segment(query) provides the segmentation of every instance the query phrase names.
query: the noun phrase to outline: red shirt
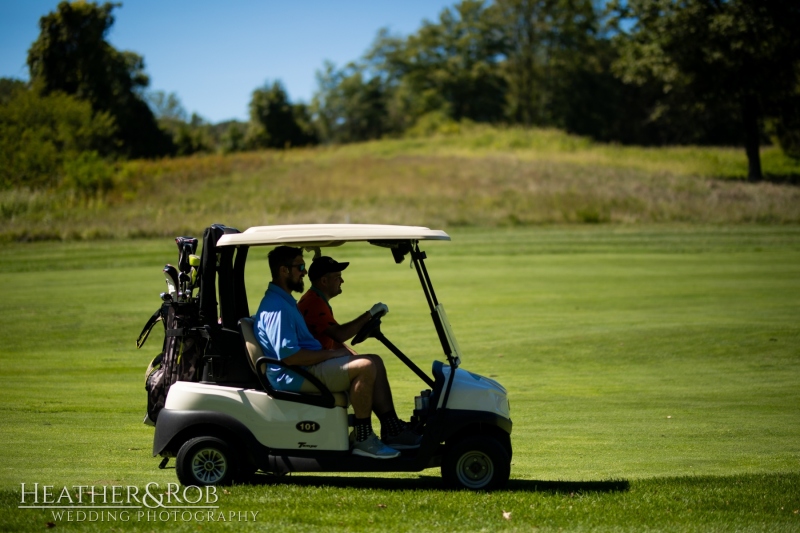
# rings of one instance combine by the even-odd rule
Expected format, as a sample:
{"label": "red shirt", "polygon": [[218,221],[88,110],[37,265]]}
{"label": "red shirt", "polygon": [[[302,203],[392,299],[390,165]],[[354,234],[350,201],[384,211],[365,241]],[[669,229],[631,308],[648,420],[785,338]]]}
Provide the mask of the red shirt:
{"label": "red shirt", "polygon": [[343,347],[343,344],[336,341],[323,333],[328,327],[338,325],[333,315],[332,309],[327,300],[312,286],[301,298],[297,304],[300,312],[303,316],[310,332],[322,345],[322,349],[338,349]]}

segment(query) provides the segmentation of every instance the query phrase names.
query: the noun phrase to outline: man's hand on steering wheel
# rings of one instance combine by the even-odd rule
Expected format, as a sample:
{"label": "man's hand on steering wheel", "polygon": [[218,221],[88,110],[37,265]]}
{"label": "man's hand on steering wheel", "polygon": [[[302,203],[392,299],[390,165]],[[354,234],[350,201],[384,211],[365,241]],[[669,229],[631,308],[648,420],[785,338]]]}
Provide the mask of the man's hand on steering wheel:
{"label": "man's hand on steering wheel", "polygon": [[385,304],[380,302],[373,305],[369,312],[372,317],[378,315],[383,316],[389,312],[388,306]]}
{"label": "man's hand on steering wheel", "polygon": [[351,344],[354,346],[362,342],[369,337],[371,333],[379,328],[381,322],[381,318],[388,313],[388,305],[381,303],[375,303],[369,311],[371,317],[368,322],[364,325],[352,339]]}

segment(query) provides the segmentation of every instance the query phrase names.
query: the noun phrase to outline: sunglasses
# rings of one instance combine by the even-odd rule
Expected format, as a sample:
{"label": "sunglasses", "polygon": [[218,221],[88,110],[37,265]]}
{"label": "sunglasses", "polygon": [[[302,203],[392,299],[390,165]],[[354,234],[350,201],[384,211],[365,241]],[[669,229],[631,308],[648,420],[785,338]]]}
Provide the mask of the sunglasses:
{"label": "sunglasses", "polygon": [[288,268],[296,268],[301,272],[305,272],[306,270],[306,266],[303,262],[303,264],[296,265],[292,264],[288,264],[284,265]]}

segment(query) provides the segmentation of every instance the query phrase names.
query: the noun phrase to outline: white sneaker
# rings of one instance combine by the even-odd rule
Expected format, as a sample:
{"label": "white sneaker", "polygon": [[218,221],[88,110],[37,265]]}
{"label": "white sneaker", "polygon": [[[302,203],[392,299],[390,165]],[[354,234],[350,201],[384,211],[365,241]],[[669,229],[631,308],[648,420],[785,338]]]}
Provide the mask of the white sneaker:
{"label": "white sneaker", "polygon": [[371,434],[367,439],[361,442],[354,442],[352,454],[356,455],[379,459],[389,459],[398,457],[401,452],[385,445],[379,440],[375,434]]}

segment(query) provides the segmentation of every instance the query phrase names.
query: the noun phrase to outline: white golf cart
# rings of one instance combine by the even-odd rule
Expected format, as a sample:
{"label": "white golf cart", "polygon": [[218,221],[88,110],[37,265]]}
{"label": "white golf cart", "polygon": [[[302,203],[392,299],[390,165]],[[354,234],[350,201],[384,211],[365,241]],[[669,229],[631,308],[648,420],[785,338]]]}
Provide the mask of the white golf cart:
{"label": "white golf cart", "polygon": [[[459,369],[461,354],[442,305],[437,300],[419,245],[420,241],[451,240],[445,232],[421,227],[343,224],[253,227],[243,232],[217,224],[206,230],[196,284],[200,292],[194,297],[191,283],[161,299],[181,299],[184,306],[197,306],[198,327],[205,341],[193,380],[175,382],[169,387],[166,401],[156,417],[153,455],[176,459],[176,474],[183,485],[223,484],[249,479],[257,470],[278,475],[293,472],[415,472],[438,466],[448,487],[487,490],[503,486],[509,477],[512,452],[510,437],[512,427],[506,390],[494,380]],[[266,364],[285,366],[281,361],[265,358],[255,338],[244,283],[245,264],[249,247],[287,245],[308,249],[331,247],[359,241],[387,248],[398,265],[408,255],[416,270],[447,362],[434,361],[430,377],[382,334],[380,316],[374,317],[352,340],[354,346],[368,338],[376,338],[424,382],[425,388],[416,399],[411,424],[422,437],[420,448],[404,451],[395,459],[376,459],[352,455],[350,448],[346,394],[332,393],[301,367],[290,367],[320,389],[316,394],[275,390],[265,376]]]}

